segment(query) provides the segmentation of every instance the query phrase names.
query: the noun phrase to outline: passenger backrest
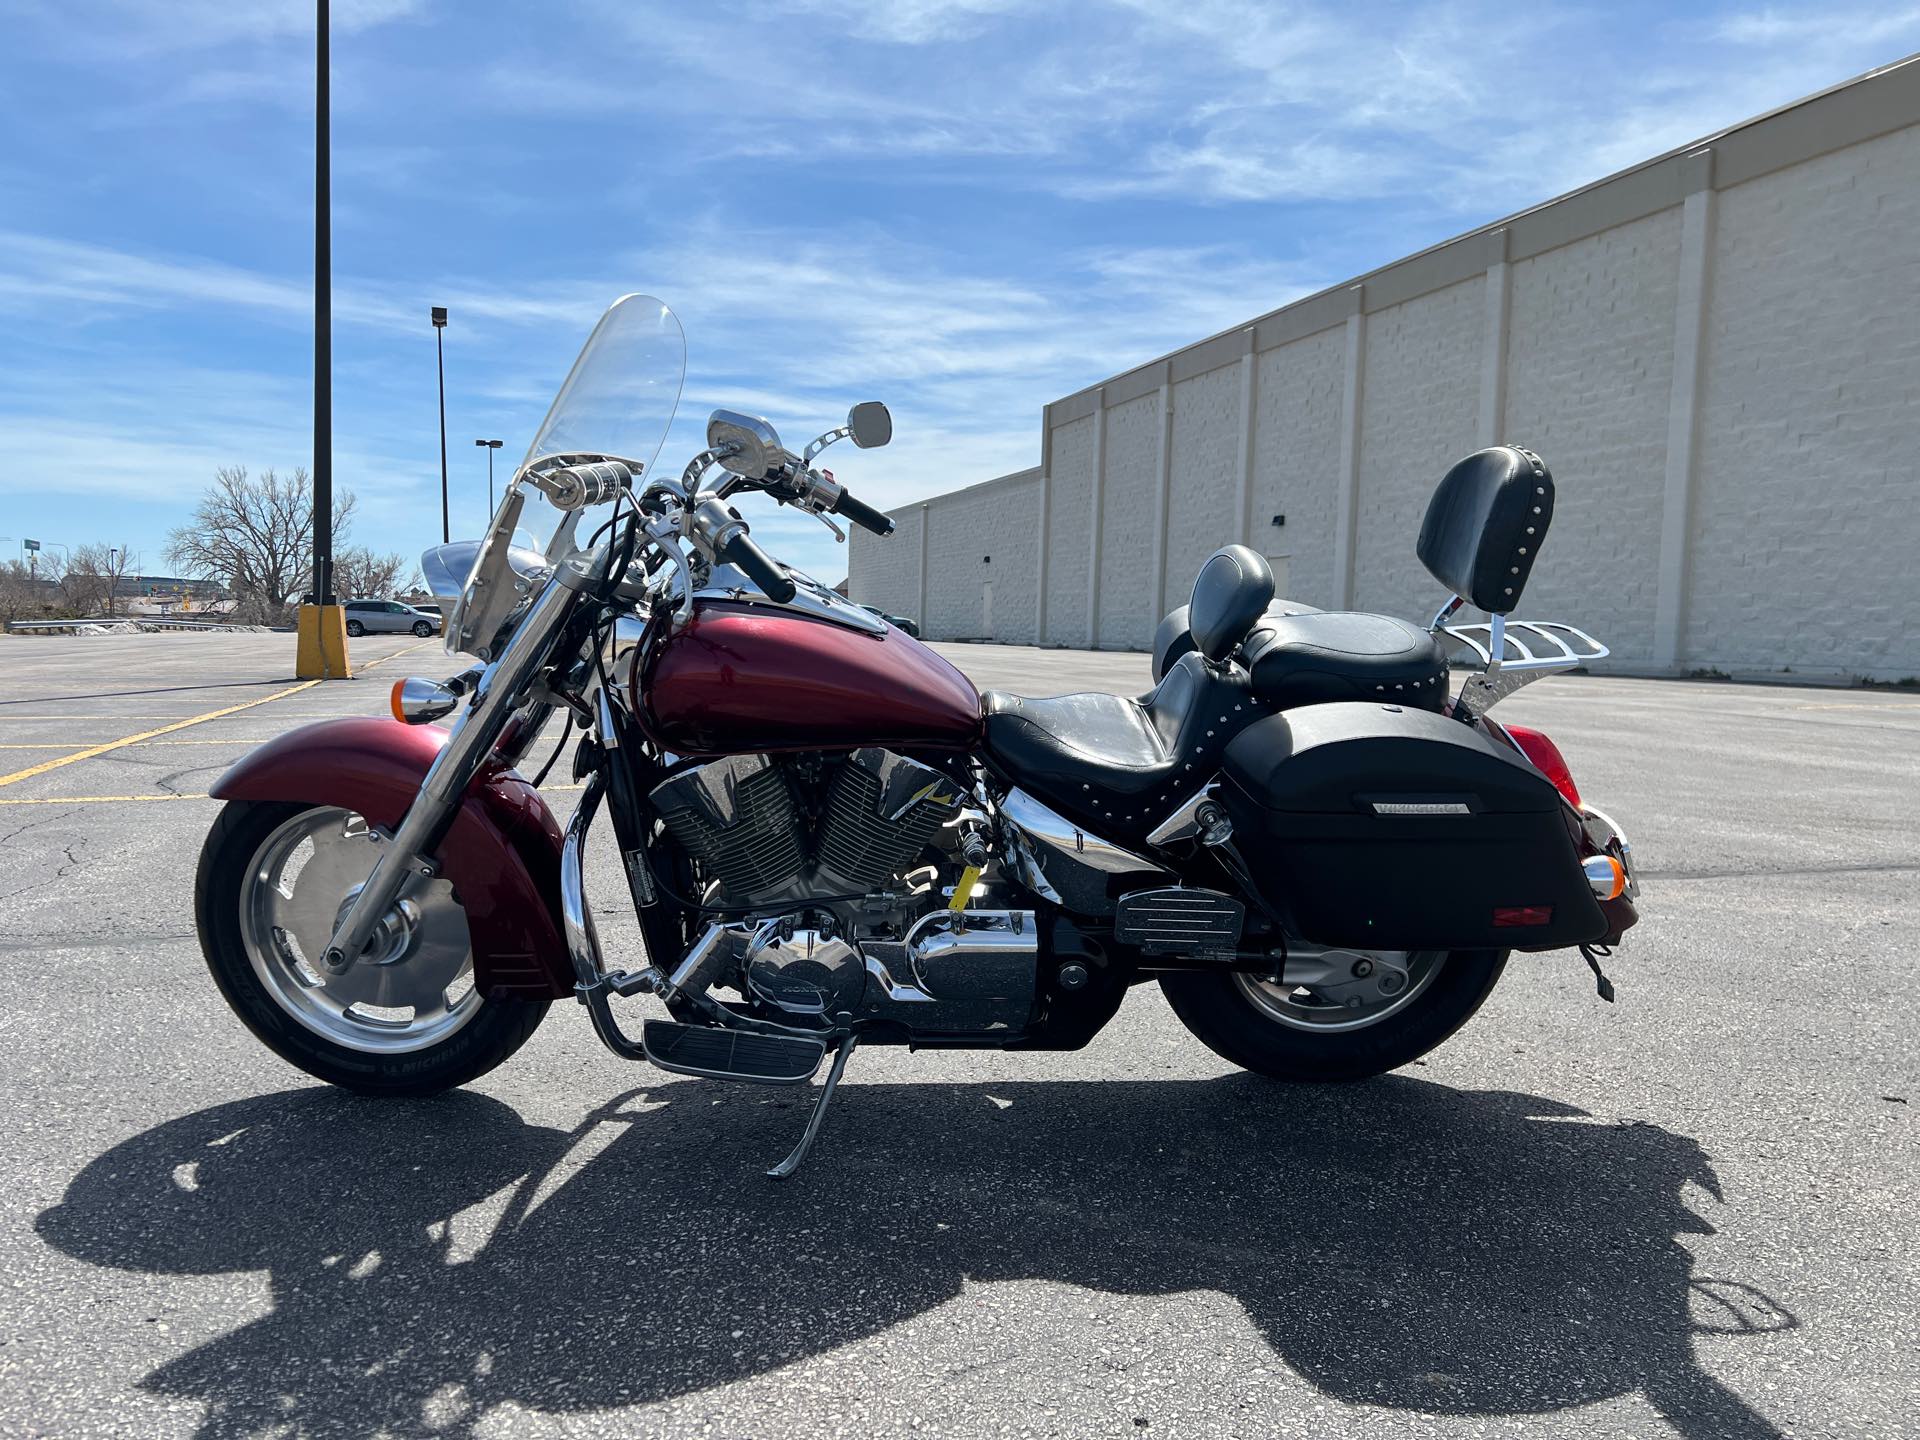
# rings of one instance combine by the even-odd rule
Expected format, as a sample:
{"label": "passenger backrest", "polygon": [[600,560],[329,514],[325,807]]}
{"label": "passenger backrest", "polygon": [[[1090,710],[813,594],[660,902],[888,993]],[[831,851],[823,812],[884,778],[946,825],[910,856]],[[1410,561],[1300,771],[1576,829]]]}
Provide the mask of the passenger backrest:
{"label": "passenger backrest", "polygon": [[1519,446],[1501,445],[1477,452],[1454,465],[1442,479],[1429,505],[1416,546],[1419,559],[1440,582],[1482,610],[1505,615],[1515,608],[1545,537],[1553,511],[1554,481],[1540,458]]}
{"label": "passenger backrest", "polygon": [[1225,659],[1246,635],[1275,596],[1272,572],[1264,557],[1244,545],[1229,545],[1215,552],[1202,566],[1193,586],[1188,622],[1195,648],[1207,659],[1216,663]]}

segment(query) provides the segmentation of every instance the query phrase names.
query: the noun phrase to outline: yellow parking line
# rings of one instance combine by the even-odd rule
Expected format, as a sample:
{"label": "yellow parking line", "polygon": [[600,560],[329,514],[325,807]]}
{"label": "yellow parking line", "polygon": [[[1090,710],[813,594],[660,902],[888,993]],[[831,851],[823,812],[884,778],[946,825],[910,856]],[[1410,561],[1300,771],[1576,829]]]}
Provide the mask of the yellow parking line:
{"label": "yellow parking line", "polygon": [[[138,742],[143,748],[157,746],[251,746],[265,743],[276,736],[241,736],[215,739],[161,740]],[[85,741],[68,740],[61,742],[0,742],[0,750],[16,749],[69,750],[107,742],[89,740]]]}
{"label": "yellow parking line", "polygon": [[305,691],[324,682],[310,679],[265,697],[186,719],[148,731],[84,749],[7,775],[0,775],[0,788],[68,765],[201,723],[257,707],[287,696]]}
{"label": "yellow parking line", "polygon": [[370,669],[419,650],[437,644],[437,640],[426,640],[374,660],[361,667],[362,670]]}
{"label": "yellow parking line", "polygon": [[125,803],[204,800],[212,798],[204,793],[182,793],[174,794],[121,795],[117,796],[79,796],[0,798],[0,806]]}

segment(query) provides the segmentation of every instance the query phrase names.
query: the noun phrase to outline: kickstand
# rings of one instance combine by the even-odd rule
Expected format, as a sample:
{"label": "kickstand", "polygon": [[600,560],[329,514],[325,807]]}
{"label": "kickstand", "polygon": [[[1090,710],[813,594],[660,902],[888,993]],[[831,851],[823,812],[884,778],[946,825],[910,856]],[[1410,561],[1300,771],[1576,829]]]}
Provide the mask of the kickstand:
{"label": "kickstand", "polygon": [[857,1034],[848,1034],[838,1047],[827,1077],[798,1144],[786,1158],[766,1172],[768,1177],[778,1180],[789,1178],[799,1169],[819,1131],[826,1110],[838,1086],[849,1058],[858,1043]]}

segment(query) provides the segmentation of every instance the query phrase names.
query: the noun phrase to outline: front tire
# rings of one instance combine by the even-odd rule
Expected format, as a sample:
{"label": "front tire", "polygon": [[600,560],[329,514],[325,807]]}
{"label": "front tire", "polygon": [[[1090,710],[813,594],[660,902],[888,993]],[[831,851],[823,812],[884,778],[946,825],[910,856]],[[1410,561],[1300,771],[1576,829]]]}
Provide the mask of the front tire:
{"label": "front tire", "polygon": [[549,1002],[483,996],[474,989],[464,913],[446,881],[411,882],[368,948],[383,958],[358,964],[341,977],[329,977],[317,965],[336,918],[373,863],[379,843],[359,816],[340,808],[289,803],[232,802],[222,811],[204,845],[196,882],[196,920],[204,956],[220,993],[253,1034],[283,1059],[323,1081],[364,1094],[421,1096],[459,1086],[495,1068],[521,1047],[544,1017]]}
{"label": "front tire", "polygon": [[1368,1078],[1404,1066],[1443,1043],[1476,1013],[1497,984],[1508,957],[1505,951],[1455,951],[1443,953],[1416,996],[1373,1021],[1342,1028],[1279,1018],[1288,1013],[1279,989],[1227,972],[1193,971],[1169,973],[1159,979],[1164,994],[1183,1024],[1214,1053],[1245,1069],[1277,1079],[1310,1083],[1341,1082]]}
{"label": "front tire", "polygon": [[364,626],[360,621],[351,619],[346,622],[346,633],[351,638],[359,638],[365,634]]}
{"label": "front tire", "polygon": [[415,623],[412,627],[412,634],[420,638],[429,638],[434,633],[433,628],[429,622],[423,620]]}

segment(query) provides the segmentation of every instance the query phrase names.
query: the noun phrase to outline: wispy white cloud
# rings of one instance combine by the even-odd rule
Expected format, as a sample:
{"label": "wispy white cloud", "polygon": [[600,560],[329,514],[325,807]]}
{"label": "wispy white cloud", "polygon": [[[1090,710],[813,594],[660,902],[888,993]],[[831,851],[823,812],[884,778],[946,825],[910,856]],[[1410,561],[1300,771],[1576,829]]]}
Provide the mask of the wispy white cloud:
{"label": "wispy white cloud", "polygon": [[[316,17],[312,0],[170,0],[161,6],[140,0],[10,0],[1,8],[23,32],[28,26],[48,46],[97,59],[139,60],[238,45],[257,45],[294,38],[312,39]],[[425,0],[333,0],[330,25],[334,35],[347,36],[396,21],[419,17],[425,10]]]}

